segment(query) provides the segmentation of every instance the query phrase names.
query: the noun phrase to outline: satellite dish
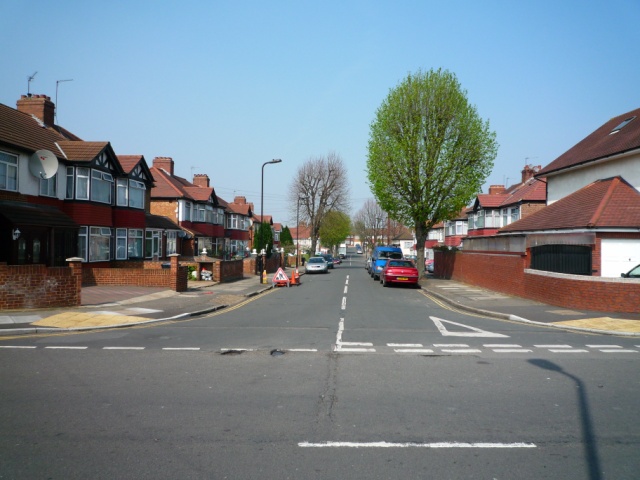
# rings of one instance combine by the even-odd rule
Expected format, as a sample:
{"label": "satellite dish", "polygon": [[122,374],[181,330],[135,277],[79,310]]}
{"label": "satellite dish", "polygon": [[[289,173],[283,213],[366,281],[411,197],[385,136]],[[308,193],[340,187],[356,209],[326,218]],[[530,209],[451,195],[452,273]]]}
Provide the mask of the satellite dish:
{"label": "satellite dish", "polygon": [[32,175],[38,178],[45,179],[51,178],[57,173],[58,167],[58,159],[51,151],[45,150],[39,150],[34,152],[29,159],[29,169]]}

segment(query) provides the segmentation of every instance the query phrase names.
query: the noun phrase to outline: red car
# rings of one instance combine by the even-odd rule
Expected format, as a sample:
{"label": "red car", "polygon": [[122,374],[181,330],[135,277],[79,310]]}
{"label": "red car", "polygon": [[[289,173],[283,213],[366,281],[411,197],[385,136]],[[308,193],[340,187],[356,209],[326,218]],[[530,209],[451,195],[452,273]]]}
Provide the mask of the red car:
{"label": "red car", "polygon": [[411,260],[403,259],[388,259],[380,275],[380,283],[386,287],[393,283],[414,285],[412,286],[418,286],[419,273],[413,262]]}

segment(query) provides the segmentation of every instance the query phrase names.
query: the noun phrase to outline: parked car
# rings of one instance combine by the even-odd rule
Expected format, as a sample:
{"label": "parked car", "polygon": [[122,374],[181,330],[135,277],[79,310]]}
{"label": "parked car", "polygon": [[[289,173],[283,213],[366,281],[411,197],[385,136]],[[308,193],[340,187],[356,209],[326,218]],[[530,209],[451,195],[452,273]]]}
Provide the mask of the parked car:
{"label": "parked car", "polygon": [[305,268],[305,273],[328,273],[328,268],[329,268],[327,263],[323,257],[319,256],[320,257],[313,257],[309,259],[306,263]]}
{"label": "parked car", "polygon": [[640,278],[640,265],[635,266],[637,267],[632,268],[629,272],[621,274],[621,277],[626,278]]}
{"label": "parked car", "polygon": [[379,280],[381,272],[385,264],[387,259],[402,259],[403,255],[402,250],[398,247],[380,246],[375,248],[372,254],[372,258],[370,272],[371,277],[375,280]]}
{"label": "parked car", "polygon": [[359,254],[357,255],[363,254],[363,252],[362,248],[360,244],[356,244],[355,249],[356,247],[356,254]]}
{"label": "parked car", "polygon": [[334,268],[334,260],[331,254],[321,254],[320,257],[324,259],[328,265],[329,270]]}
{"label": "parked car", "polygon": [[433,273],[434,271],[434,259],[426,259],[425,262],[425,270],[430,273]]}
{"label": "parked car", "polygon": [[365,264],[365,268],[369,274],[370,274],[372,259],[372,257],[370,256],[368,257],[367,258]]}
{"label": "parked car", "polygon": [[388,259],[380,273],[380,283],[386,287],[394,283],[401,284],[408,284],[414,286],[418,286],[419,272],[412,260],[404,259]]}

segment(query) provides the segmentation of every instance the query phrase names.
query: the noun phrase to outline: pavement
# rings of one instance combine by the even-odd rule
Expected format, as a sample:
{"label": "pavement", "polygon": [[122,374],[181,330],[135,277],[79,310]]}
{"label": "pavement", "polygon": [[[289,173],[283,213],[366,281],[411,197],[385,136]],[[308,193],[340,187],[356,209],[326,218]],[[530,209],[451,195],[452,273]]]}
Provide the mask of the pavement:
{"label": "pavement", "polygon": [[[190,280],[187,291],[179,293],[174,291],[147,287],[120,287],[106,286],[86,287],[82,288],[82,305],[78,307],[51,309],[0,311],[0,337],[31,334],[95,330],[110,328],[123,328],[147,323],[183,319],[201,315],[238,305],[252,297],[274,288],[269,277],[267,284],[261,284],[258,276],[245,276],[242,280],[226,283]],[[438,279],[430,276],[421,280],[420,293],[460,311],[513,321],[566,329],[623,336],[640,336],[640,311],[633,313],[600,312],[567,309],[504,294],[446,279]],[[301,285],[288,288],[304,288],[304,275],[300,274]],[[292,269],[285,269],[286,275],[291,278]]]}

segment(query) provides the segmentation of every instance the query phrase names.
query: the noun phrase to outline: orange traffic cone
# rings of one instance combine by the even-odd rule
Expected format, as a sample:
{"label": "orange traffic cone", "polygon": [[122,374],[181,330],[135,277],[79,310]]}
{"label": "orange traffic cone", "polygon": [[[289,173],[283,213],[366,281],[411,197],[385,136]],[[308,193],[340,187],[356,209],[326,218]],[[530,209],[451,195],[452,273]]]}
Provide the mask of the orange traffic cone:
{"label": "orange traffic cone", "polygon": [[299,283],[299,278],[297,269],[295,269],[292,274],[291,280],[290,283],[292,285],[298,285]]}

